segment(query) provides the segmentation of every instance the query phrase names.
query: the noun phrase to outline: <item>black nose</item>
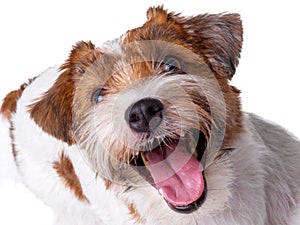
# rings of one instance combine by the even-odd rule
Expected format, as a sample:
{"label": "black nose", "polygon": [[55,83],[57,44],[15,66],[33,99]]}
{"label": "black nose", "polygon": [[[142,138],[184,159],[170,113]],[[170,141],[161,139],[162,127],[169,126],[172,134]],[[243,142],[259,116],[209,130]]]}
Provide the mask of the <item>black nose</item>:
{"label": "black nose", "polygon": [[144,98],[133,104],[126,110],[125,115],[125,119],[129,125],[131,129],[137,132],[151,132],[161,124],[163,117],[163,106],[162,102],[157,99],[151,98]]}

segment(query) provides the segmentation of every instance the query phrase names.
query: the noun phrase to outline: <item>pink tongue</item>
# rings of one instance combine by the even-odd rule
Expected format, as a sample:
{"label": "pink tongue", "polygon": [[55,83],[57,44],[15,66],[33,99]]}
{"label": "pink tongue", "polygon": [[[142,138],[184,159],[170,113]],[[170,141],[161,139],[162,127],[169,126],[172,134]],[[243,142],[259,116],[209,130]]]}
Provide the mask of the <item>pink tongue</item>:
{"label": "pink tongue", "polygon": [[149,165],[149,169],[156,187],[167,202],[175,206],[185,206],[191,204],[201,197],[204,190],[204,180],[202,174],[203,168],[197,159],[189,153],[183,140],[170,144],[161,148],[159,147],[150,151],[145,153],[145,157],[147,158]]}

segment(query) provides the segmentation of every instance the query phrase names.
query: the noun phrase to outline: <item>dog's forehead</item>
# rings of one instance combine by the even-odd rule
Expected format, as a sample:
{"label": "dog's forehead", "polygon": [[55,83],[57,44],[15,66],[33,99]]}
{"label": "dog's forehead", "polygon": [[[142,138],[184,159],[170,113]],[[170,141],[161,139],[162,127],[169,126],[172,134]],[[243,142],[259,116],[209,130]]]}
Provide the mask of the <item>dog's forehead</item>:
{"label": "dog's forehead", "polygon": [[[101,79],[99,84],[106,87],[107,92],[112,93],[117,93],[135,82],[135,81],[149,77],[155,76],[163,73],[163,66],[175,60],[179,61],[177,66],[184,66],[184,73],[199,73],[199,71],[207,76],[211,71],[207,71],[207,66],[200,56],[187,47],[185,43],[181,40],[171,40],[167,33],[167,31],[159,30],[154,34],[155,26],[151,26],[150,28],[144,27],[127,31],[126,33],[118,38],[111,40],[105,42],[97,48],[102,53],[99,60],[99,63],[94,64],[98,69],[99,73],[92,73]],[[171,30],[172,33],[177,31]]]}
{"label": "dog's forehead", "polygon": [[[147,21],[143,26],[130,30],[118,38],[111,40],[105,42],[96,49],[102,53],[97,63],[92,65],[98,67],[95,71],[99,73],[92,73],[98,77],[100,86],[106,86],[110,93],[115,93],[119,92],[124,88],[138,80],[149,77],[161,74],[163,72],[163,66],[174,61],[178,62],[177,66],[184,66],[185,73],[200,73],[203,69],[206,74],[207,67],[202,55],[197,52],[193,47],[193,43],[190,36],[180,24],[167,22],[165,23],[159,23],[156,21]],[[201,68],[199,71],[199,65]]]}
{"label": "dog's forehead", "polygon": [[153,63],[155,62],[159,62],[163,60],[163,50],[165,55],[171,55],[171,48],[167,48],[165,43],[155,40],[133,41],[129,43],[125,41],[127,33],[119,38],[112,40],[107,41],[101,45],[98,49],[102,54],[99,60],[101,63],[96,65],[106,69],[104,70],[109,72],[104,75],[107,78],[112,78],[115,83],[114,77],[119,76],[118,81],[122,76],[123,83],[130,82],[134,80],[154,74],[155,67]]}
{"label": "dog's forehead", "polygon": [[104,54],[113,54],[122,56],[121,55],[123,54],[121,46],[123,42],[124,36],[123,34],[121,37],[111,40],[109,40],[101,44],[97,49]]}
{"label": "dog's forehead", "polygon": [[[190,36],[183,27],[184,26],[174,23],[157,23],[157,21],[151,21],[146,22],[143,26],[129,30],[118,38],[104,42],[99,48],[102,53],[107,54],[113,54],[114,56],[131,57],[130,53],[147,55],[147,53],[151,53],[153,58],[153,53],[163,49],[171,51],[177,46],[185,47],[192,50],[192,45],[190,42]],[[164,42],[170,44],[168,45],[162,43]],[[175,46],[169,45],[172,44]]]}

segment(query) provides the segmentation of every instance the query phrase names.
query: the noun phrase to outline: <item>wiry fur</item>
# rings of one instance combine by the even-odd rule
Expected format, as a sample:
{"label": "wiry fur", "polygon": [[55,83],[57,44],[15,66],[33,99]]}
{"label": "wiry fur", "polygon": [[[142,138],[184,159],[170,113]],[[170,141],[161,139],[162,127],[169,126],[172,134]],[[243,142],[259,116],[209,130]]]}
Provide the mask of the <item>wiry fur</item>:
{"label": "wiry fur", "polygon": [[[186,17],[173,13],[169,13],[161,7],[149,9],[147,14],[148,20],[143,26],[132,30],[122,37],[97,48],[90,42],[78,42],[63,66],[50,68],[28,84],[13,92],[5,99],[1,109],[2,114],[10,121],[12,144],[17,165],[27,187],[46,203],[51,206],[57,215],[57,225],[157,224],[192,225],[208,224],[213,225],[300,225],[300,142],[285,130],[252,114],[242,113],[240,109],[239,91],[227,82],[234,74],[237,65],[242,43],[242,28],[239,16],[235,14],[203,15],[192,17]],[[157,190],[142,178],[129,164],[139,152],[151,150],[157,141],[167,142],[166,137],[188,139],[193,150],[197,141],[190,131],[195,129],[201,131],[207,142],[206,150],[201,161],[207,186],[207,196],[203,205],[197,210],[189,214],[181,214],[170,209]],[[124,119],[125,110],[142,98],[158,98],[164,104],[164,121],[149,135],[133,133]],[[185,73],[164,71],[164,67],[170,59],[178,61]],[[100,88],[102,95],[100,103],[96,102]]]}

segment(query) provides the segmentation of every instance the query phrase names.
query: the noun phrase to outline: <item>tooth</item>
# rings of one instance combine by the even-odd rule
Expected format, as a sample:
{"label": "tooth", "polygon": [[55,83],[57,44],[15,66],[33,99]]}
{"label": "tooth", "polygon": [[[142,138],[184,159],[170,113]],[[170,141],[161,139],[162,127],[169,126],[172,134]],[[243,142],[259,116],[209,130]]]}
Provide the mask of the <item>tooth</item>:
{"label": "tooth", "polygon": [[188,151],[196,157],[198,156],[198,154],[196,150],[197,143],[195,137],[190,133],[188,133],[187,136],[187,140],[188,144],[187,145]]}
{"label": "tooth", "polygon": [[198,153],[195,148],[194,148],[192,153],[194,157],[198,158],[196,157],[198,157]]}
{"label": "tooth", "polygon": [[148,162],[146,157],[145,156],[144,152],[141,153],[142,159],[147,169],[149,168]]}

